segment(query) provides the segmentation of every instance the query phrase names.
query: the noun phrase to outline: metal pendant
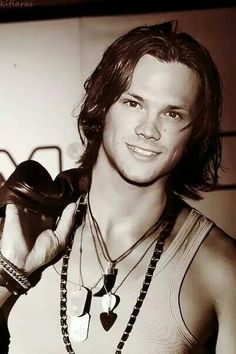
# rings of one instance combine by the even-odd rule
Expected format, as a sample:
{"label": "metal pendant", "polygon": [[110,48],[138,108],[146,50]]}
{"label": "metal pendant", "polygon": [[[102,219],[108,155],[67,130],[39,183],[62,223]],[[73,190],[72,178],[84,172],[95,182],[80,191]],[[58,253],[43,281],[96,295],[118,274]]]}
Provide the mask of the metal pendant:
{"label": "metal pendant", "polygon": [[[70,302],[70,318],[69,331],[69,335],[72,341],[78,342],[82,342],[86,340],[88,336],[89,331],[90,319],[90,311],[92,295],[92,291],[90,289],[80,286],[82,287],[78,288],[71,293]],[[85,304],[81,309],[81,304]]]}
{"label": "metal pendant", "polygon": [[72,341],[80,343],[81,342],[85,341],[88,337],[89,330],[90,318],[91,317],[89,313],[84,313],[83,315],[79,316],[71,316],[70,320],[69,333],[70,338]]}
{"label": "metal pendant", "polygon": [[120,299],[117,295],[110,293],[109,293],[102,296],[102,307],[104,311],[108,313],[116,308],[120,300]]}
{"label": "metal pendant", "polygon": [[107,267],[106,274],[103,275],[103,285],[101,289],[96,293],[92,296],[99,297],[100,297],[110,292],[114,286],[116,279],[117,273],[117,269],[111,264]]}
{"label": "metal pendant", "polygon": [[120,300],[119,296],[116,295],[111,293],[108,293],[102,296],[102,304],[103,310],[106,312],[102,312],[100,315],[100,320],[103,327],[107,332],[111,327],[112,327],[115,322],[117,318],[117,314],[112,311],[117,307],[118,303],[119,305]]}

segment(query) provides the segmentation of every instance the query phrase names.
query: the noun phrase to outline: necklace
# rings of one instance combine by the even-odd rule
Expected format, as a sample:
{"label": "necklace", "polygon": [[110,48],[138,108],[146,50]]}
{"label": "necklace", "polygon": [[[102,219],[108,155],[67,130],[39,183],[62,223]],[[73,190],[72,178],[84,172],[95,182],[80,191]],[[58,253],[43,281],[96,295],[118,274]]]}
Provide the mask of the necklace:
{"label": "necklace", "polygon": [[[100,266],[104,274],[103,281],[103,286],[98,292],[93,295],[99,297],[103,296],[110,292],[114,286],[116,279],[118,269],[115,266],[127,257],[144,241],[155,233],[158,229],[163,221],[165,214],[166,210],[164,209],[161,216],[158,221],[147,230],[138,240],[119,256],[115,259],[112,259],[110,255],[107,247],[97,222],[92,213],[88,194],[88,206],[89,216],[90,230],[92,235],[96,253]],[[97,251],[96,241],[97,241],[101,249],[103,256],[108,263],[108,266],[105,271]],[[93,230],[93,228],[95,232],[95,236]]]}
{"label": "necklace", "polygon": [[[82,271],[82,256],[83,250],[82,246],[83,238],[83,232],[86,224],[86,220],[84,218],[84,221],[81,227],[80,239],[79,254],[79,285],[80,287],[84,287],[84,283]],[[90,290],[92,290],[96,287],[103,277],[103,275],[101,275],[94,285],[91,288],[90,286]]]}
{"label": "necklace", "polygon": [[[117,314],[113,310],[117,307],[120,302],[120,297],[116,294],[119,288],[121,287],[128,277],[135,269],[140,263],[154,243],[156,242],[159,236],[159,231],[156,236],[151,242],[141,256],[121,281],[119,285],[113,291],[113,281],[109,283],[109,277],[107,280],[107,276],[105,273],[104,278],[103,289],[106,291],[105,295],[100,289],[99,294],[103,293],[102,294],[102,306],[104,311],[100,315],[100,320],[103,327],[106,331],[110,330],[117,318]],[[91,232],[95,250],[98,261],[102,271],[104,270],[98,251],[96,243],[95,235]],[[97,293],[92,296],[98,296]]]}
{"label": "necklace", "polygon": [[[82,270],[82,250],[83,234],[84,228],[86,224],[86,218],[85,216],[83,222],[81,226],[80,238],[79,253],[79,283],[69,282],[77,285],[77,287],[70,292],[69,312],[70,316],[69,315],[70,325],[69,324],[70,332],[70,338],[75,342],[82,342],[86,340],[88,336],[90,324],[91,315],[90,314],[90,310],[92,299],[92,290],[95,288],[102,278],[102,276],[96,281],[95,285],[89,288],[84,285]],[[68,272],[68,264],[64,264],[64,271]],[[85,305],[81,308],[81,304]]]}
{"label": "necklace", "polygon": [[[76,282],[69,279],[67,279],[67,282],[76,286],[79,286],[79,288],[83,287],[84,285],[83,277],[81,269],[82,269],[82,263],[81,265],[82,259],[82,243],[83,231],[85,226],[85,222],[84,220],[83,225],[81,225],[80,241],[79,256],[79,282]],[[102,279],[103,277],[103,273],[92,287],[89,288],[92,290],[95,288]],[[61,276],[61,272],[58,271],[55,265],[56,264],[53,264],[53,268],[58,275]]]}
{"label": "necklace", "polygon": [[[171,232],[175,223],[178,214],[182,206],[182,203],[176,200],[174,204],[166,210],[164,221],[162,222],[162,226],[156,245],[143,281],[141,289],[138,297],[134,307],[131,313],[129,320],[125,329],[118,344],[116,349],[115,354],[121,354],[124,346],[132,330],[145,298],[151,282],[157,264],[163,251],[165,240]],[[67,314],[67,274],[68,268],[69,258],[73,243],[74,235],[79,223],[74,223],[76,224],[73,230],[70,241],[66,249],[63,259],[61,276],[60,293],[60,316],[61,328],[63,339],[67,352],[71,354],[75,354],[71,344],[68,331]],[[83,209],[78,220],[82,220],[84,216]],[[83,326],[81,326],[80,330],[83,331]]]}

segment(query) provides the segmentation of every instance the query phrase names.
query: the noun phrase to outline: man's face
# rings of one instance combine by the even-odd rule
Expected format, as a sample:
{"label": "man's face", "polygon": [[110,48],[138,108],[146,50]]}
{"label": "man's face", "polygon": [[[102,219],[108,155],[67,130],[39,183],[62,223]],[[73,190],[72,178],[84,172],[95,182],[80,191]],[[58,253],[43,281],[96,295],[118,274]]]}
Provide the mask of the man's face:
{"label": "man's face", "polygon": [[106,116],[106,122],[103,134],[103,138],[99,153],[98,159],[103,159],[114,172],[118,172],[122,177],[131,182],[141,184],[151,184],[160,180],[164,181],[182,157],[191,134],[191,127],[184,129],[193,119],[199,84],[199,79],[196,73],[186,66],[178,62],[164,63],[149,55],[144,55],[139,61],[134,71],[130,87],[111,107]]}

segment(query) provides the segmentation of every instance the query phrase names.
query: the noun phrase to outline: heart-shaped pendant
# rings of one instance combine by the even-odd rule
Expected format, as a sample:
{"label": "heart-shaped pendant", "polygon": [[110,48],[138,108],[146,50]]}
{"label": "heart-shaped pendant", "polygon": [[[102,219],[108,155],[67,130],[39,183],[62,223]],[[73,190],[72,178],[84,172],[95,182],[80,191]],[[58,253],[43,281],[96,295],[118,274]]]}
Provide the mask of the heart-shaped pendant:
{"label": "heart-shaped pendant", "polygon": [[102,312],[100,315],[100,317],[101,323],[103,327],[106,331],[110,330],[110,329],[113,325],[115,322],[117,318],[117,314],[111,311],[112,312],[106,313],[108,312]]}

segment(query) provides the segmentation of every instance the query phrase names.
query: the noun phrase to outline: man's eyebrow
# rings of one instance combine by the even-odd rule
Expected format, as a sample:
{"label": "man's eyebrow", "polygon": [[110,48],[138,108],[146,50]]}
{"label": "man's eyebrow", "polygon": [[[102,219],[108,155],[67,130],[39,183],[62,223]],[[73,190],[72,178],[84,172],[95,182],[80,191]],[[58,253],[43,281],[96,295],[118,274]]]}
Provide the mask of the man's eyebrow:
{"label": "man's eyebrow", "polygon": [[136,99],[140,101],[140,102],[144,102],[144,101],[143,97],[140,96],[131,92],[126,92],[127,95],[131,96]]}
{"label": "man's eyebrow", "polygon": [[176,105],[168,105],[166,108],[166,110],[181,110],[190,111],[190,107],[186,106]]}
{"label": "man's eyebrow", "polygon": [[[191,109],[191,108],[187,106],[177,105],[167,105],[165,108],[165,110],[181,110],[188,111],[188,113]],[[131,96],[141,102],[144,102],[145,101],[143,97],[131,92],[127,92],[124,94],[128,94],[127,95]]]}

